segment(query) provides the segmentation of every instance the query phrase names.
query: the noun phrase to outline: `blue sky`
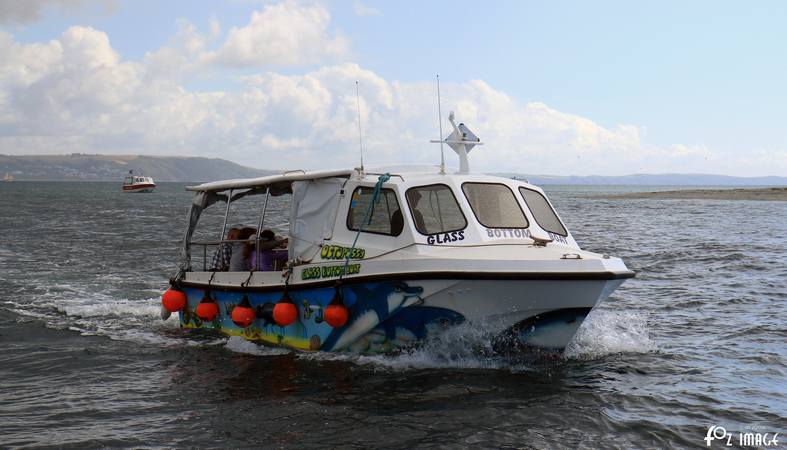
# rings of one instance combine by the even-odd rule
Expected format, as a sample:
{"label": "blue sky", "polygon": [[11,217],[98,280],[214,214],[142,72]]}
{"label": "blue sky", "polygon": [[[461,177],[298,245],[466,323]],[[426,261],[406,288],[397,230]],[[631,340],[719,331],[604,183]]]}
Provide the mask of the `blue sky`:
{"label": "blue sky", "polygon": [[[0,0],[0,30],[6,41],[0,51],[0,115],[0,153],[60,153],[71,152],[179,154],[222,157],[257,167],[270,167],[272,155],[278,163],[296,167],[354,164],[356,135],[348,96],[354,96],[354,79],[360,80],[369,152],[372,163],[428,163],[435,150],[425,142],[435,137],[434,75],[439,73],[444,87],[443,111],[453,110],[488,144],[471,157],[471,166],[484,171],[503,170],[566,175],[683,172],[740,175],[787,175],[787,87],[787,4],[780,2],[737,3],[729,2],[498,2],[250,1],[101,1],[76,0],[13,2]],[[66,63],[69,57],[99,69],[82,70]],[[36,68],[36,52],[47,65],[61,70]],[[82,83],[95,86],[95,90],[66,88]]]}

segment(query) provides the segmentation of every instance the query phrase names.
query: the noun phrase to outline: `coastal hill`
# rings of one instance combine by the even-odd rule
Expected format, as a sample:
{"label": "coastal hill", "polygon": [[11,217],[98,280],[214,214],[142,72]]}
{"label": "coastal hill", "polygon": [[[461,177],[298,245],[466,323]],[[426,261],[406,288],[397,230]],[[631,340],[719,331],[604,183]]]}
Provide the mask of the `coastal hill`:
{"label": "coastal hill", "polygon": [[[267,170],[247,167],[219,158],[125,155],[104,155],[75,153],[67,155],[0,155],[0,178],[7,172],[19,181],[34,180],[63,181],[119,181],[131,170],[153,177],[156,182],[188,182],[209,181],[225,179],[258,177],[282,172],[288,168],[274,168]],[[496,175],[527,180],[538,185],[566,184],[571,185],[654,185],[669,186],[674,185],[713,186],[787,186],[787,177],[739,177],[698,174],[643,174],[620,176],[566,176],[532,175],[513,173],[500,173]]]}
{"label": "coastal hill", "polygon": [[281,172],[245,167],[223,159],[215,158],[129,155],[77,154],[66,155],[26,155],[22,156],[0,155],[0,176],[6,173],[12,174],[15,180],[84,181],[119,181],[131,170],[151,177],[157,182],[185,182],[208,181],[224,179],[257,177]]}

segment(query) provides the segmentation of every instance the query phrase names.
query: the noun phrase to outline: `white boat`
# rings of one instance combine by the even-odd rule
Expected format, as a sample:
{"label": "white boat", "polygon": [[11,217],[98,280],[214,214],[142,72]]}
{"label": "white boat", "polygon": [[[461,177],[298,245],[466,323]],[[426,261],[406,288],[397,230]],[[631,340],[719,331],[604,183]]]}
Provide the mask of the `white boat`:
{"label": "white boat", "polygon": [[156,186],[156,185],[151,177],[142,175],[135,175],[132,169],[125,178],[122,187],[123,192],[139,192],[144,193],[153,192]]}
{"label": "white boat", "polygon": [[13,175],[7,172],[4,176],[3,179],[4,182],[12,182],[14,179]]}
{"label": "white boat", "polygon": [[[591,309],[610,295],[624,280],[634,276],[621,259],[581,250],[540,187],[518,180],[470,173],[467,152],[480,143],[463,124],[456,125],[450,116],[454,131],[445,141],[460,155],[460,171],[446,174],[442,166],[423,170],[399,170],[376,174],[362,169],[305,172],[299,171],[258,178],[219,181],[186,188],[195,193],[182,249],[180,269],[163,298],[162,317],[177,310],[182,328],[207,328],[265,343],[302,350],[378,352],[416,345],[458,326],[486,336],[496,349],[533,347],[557,350],[565,348]],[[265,195],[251,244],[256,255],[265,251],[260,236],[264,227],[269,196],[290,196],[287,262],[285,270],[216,271],[210,269],[210,256],[218,242],[198,242],[192,239],[202,211],[217,202],[225,203],[223,238],[233,211],[243,210],[242,201]],[[240,242],[223,240],[224,245]]]}

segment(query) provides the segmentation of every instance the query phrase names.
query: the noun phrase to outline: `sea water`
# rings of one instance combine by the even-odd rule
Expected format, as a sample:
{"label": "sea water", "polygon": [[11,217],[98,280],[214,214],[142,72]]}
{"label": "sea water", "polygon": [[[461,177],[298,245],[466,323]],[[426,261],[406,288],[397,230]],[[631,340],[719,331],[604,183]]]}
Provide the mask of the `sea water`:
{"label": "sea water", "polygon": [[[354,448],[473,447],[558,448],[703,447],[710,427],[722,427],[728,432],[787,433],[787,202],[621,199],[597,197],[604,192],[628,192],[638,187],[545,187],[562,218],[584,249],[619,256],[637,273],[590,315],[562,358],[500,358],[488,351],[483,332],[463,325],[416,350],[393,356],[294,353],[206,332],[180,330],[176,318],[159,319],[159,298],[177,267],[178,244],[183,234],[190,197],[183,185],[162,183],[154,194],[123,194],[118,183],[13,182],[0,187],[0,447],[214,447]],[[281,216],[286,207],[273,200],[268,217]],[[206,219],[220,225],[221,212]]]}

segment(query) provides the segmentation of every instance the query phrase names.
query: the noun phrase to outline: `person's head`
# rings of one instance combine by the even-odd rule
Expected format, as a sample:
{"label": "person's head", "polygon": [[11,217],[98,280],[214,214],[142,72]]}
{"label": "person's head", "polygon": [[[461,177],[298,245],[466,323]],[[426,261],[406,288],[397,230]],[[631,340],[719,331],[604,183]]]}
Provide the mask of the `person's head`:
{"label": "person's head", "polygon": [[228,232],[227,235],[227,239],[230,240],[237,240],[238,238],[239,229],[235,227],[231,227]]}
{"label": "person's head", "polygon": [[412,190],[408,195],[411,206],[414,207],[418,204],[421,198],[421,194],[416,190]]}
{"label": "person's head", "polygon": [[245,240],[248,239],[256,234],[256,229],[251,227],[245,227],[238,231],[238,235],[237,239],[241,240]]}
{"label": "person's head", "polygon": [[261,241],[271,241],[275,239],[275,234],[272,230],[268,229],[266,229],[262,231],[260,235]]}

